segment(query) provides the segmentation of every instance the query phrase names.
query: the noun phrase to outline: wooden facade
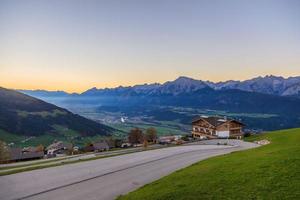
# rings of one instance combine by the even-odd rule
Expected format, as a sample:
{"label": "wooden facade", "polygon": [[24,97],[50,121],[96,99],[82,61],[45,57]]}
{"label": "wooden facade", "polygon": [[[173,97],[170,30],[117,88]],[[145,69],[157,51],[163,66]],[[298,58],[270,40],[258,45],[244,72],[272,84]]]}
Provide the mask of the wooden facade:
{"label": "wooden facade", "polygon": [[217,138],[232,138],[241,139],[243,135],[243,131],[242,130],[245,125],[242,123],[236,120],[229,119],[217,117],[200,117],[192,122],[192,134],[194,138],[201,138],[199,139],[206,138],[210,139]]}

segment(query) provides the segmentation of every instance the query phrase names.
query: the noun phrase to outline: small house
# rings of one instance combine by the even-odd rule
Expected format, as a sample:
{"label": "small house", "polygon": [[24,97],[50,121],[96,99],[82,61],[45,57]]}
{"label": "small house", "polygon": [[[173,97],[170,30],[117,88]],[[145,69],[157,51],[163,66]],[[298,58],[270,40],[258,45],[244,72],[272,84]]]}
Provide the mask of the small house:
{"label": "small house", "polygon": [[181,135],[173,135],[169,136],[163,136],[159,137],[158,142],[161,144],[169,144],[173,142],[179,141],[182,137]]}
{"label": "small house", "polygon": [[93,143],[94,151],[108,151],[110,148],[107,142],[105,141],[99,141],[101,142],[97,142]]}
{"label": "small house", "polygon": [[83,149],[87,152],[88,152],[97,151],[95,152],[106,151],[110,149],[109,146],[106,141],[98,141],[100,142],[95,142],[88,145]]}
{"label": "small house", "polygon": [[66,153],[68,152],[66,151],[72,150],[72,147],[73,145],[69,143],[66,143],[61,141],[57,141],[53,143],[46,148],[47,154],[48,155],[67,154]]}
{"label": "small house", "polygon": [[30,149],[15,148],[9,147],[9,159],[7,161],[11,162],[22,161],[29,160],[40,159],[44,157],[44,152],[42,151],[37,151],[32,149],[28,150]]}

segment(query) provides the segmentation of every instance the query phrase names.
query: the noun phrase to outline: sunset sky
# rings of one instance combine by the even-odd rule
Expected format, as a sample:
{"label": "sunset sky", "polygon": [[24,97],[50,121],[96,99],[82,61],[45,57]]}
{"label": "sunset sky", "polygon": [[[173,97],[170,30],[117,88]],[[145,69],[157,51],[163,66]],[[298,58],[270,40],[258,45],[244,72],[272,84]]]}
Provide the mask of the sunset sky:
{"label": "sunset sky", "polygon": [[92,87],[113,87],[121,85],[125,86],[144,83],[163,82],[174,79],[180,76],[187,76],[203,80],[220,81],[232,79],[237,80],[244,80],[255,76],[271,74],[285,76],[300,76],[300,0],[294,0],[153,0],[71,0],[27,1],[0,0],[0,86],[9,88],[26,89],[64,90],[70,92],[80,92]]}

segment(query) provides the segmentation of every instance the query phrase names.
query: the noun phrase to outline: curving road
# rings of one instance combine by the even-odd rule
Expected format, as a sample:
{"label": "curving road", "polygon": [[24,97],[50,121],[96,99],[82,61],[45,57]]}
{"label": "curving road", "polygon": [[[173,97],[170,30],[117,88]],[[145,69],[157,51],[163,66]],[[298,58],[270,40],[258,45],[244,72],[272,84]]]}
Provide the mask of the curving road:
{"label": "curving road", "polygon": [[75,200],[89,199],[94,200],[107,200],[116,198],[119,195],[124,194],[153,181],[196,162],[213,156],[220,155],[240,150],[257,147],[256,144],[235,140],[226,141],[235,146],[225,145],[214,145],[223,140],[211,140],[205,143],[201,142],[197,144],[160,149],[135,153],[113,157],[61,166],[9,175],[0,177],[0,196],[1,200],[23,199],[39,199],[43,200],[62,199],[66,200],[70,199]]}

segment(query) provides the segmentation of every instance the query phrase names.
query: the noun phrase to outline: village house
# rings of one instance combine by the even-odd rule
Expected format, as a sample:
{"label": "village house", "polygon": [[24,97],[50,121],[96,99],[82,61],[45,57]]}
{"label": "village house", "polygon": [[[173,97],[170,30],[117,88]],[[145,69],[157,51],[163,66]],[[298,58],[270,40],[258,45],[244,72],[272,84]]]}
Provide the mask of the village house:
{"label": "village house", "polygon": [[245,125],[239,121],[231,119],[227,119],[226,117],[212,117],[202,116],[192,121],[192,134],[194,138],[204,139],[205,138],[209,139],[218,138],[232,138],[241,139],[243,135],[243,133],[242,129]]}
{"label": "village house", "polygon": [[93,151],[95,152],[108,151],[110,148],[107,142],[105,141],[100,141],[92,143],[88,145],[83,149],[87,152],[91,152]]}
{"label": "village house", "polygon": [[105,141],[101,141],[93,143],[94,151],[108,151],[110,149],[109,144]]}
{"label": "village house", "polygon": [[67,154],[68,151],[72,150],[73,146],[72,144],[63,142],[61,141],[55,141],[55,142],[49,145],[46,149],[48,157],[54,157],[58,155],[63,155]]}
{"label": "village house", "polygon": [[162,136],[158,138],[159,145],[160,144],[169,144],[173,142],[175,143],[180,140],[181,140],[182,136],[180,135],[173,135],[169,136]]}
{"label": "village house", "polygon": [[10,147],[8,148],[9,152],[9,157],[7,161],[10,162],[22,161],[29,160],[40,159],[44,157],[44,152],[42,151],[37,150],[37,149],[32,147],[30,148],[23,148],[25,149],[19,148],[14,148]]}

